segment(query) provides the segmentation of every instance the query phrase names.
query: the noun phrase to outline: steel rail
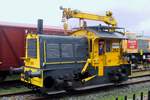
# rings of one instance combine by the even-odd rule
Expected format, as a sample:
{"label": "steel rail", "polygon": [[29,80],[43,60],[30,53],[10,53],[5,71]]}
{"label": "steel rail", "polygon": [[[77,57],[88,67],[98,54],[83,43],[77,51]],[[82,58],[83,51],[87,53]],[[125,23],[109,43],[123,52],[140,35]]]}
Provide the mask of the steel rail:
{"label": "steel rail", "polygon": [[[79,92],[86,91],[86,90],[95,89],[97,90],[98,87],[98,89],[102,89],[102,90],[108,87],[113,88],[115,88],[117,86],[124,86],[137,84],[141,83],[150,82],[150,75],[142,75],[144,76],[129,77],[128,81],[127,81],[120,83],[115,83],[117,84],[112,83],[104,84],[96,85],[88,86],[80,88],[75,88],[75,91],[73,91],[75,94]],[[37,97],[35,95],[35,100],[47,98],[55,97],[57,94],[57,97],[60,93],[60,95],[68,93],[66,91],[62,90],[63,91],[59,91],[55,92],[56,91],[51,92],[47,92],[45,96]],[[13,96],[24,95],[28,95],[35,94],[35,92],[30,90],[29,91],[25,91],[16,93],[4,94],[0,94],[0,97],[8,97]]]}

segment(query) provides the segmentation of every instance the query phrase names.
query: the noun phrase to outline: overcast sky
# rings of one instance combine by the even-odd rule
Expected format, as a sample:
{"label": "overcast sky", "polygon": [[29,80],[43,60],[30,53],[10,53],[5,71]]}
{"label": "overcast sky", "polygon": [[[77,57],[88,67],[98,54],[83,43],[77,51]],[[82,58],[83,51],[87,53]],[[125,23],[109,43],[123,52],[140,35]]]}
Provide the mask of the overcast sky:
{"label": "overcast sky", "polygon": [[[61,16],[62,14],[60,10],[59,11],[59,6],[67,7],[80,10],[80,11],[84,11],[88,12],[102,15],[105,14],[105,11],[110,10],[113,12],[113,15],[116,19],[118,23],[118,26],[123,27],[125,27],[128,31],[135,32],[143,32],[147,35],[150,35],[150,0],[0,0],[0,21],[23,23],[37,24],[36,23],[38,18],[40,18],[44,19],[44,24],[55,26],[61,26]],[[71,21],[72,25],[73,28],[76,24]]]}

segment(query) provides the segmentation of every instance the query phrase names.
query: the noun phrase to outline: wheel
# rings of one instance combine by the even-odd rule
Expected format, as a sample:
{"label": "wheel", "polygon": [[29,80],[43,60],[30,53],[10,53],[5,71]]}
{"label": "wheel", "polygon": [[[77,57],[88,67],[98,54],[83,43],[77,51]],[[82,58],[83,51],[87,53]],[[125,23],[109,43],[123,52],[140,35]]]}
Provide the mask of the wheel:
{"label": "wheel", "polygon": [[71,93],[75,92],[75,90],[71,81],[68,81],[64,82],[64,88],[66,92]]}

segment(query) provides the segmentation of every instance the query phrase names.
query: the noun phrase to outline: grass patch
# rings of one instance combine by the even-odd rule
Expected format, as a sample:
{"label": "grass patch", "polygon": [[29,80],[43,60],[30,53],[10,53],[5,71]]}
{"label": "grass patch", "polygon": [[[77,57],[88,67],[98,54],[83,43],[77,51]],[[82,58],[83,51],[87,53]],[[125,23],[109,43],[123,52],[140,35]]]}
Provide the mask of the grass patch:
{"label": "grass patch", "polygon": [[0,88],[0,95],[6,94],[17,93],[22,92],[29,91],[31,90],[25,87],[12,87],[10,88]]}

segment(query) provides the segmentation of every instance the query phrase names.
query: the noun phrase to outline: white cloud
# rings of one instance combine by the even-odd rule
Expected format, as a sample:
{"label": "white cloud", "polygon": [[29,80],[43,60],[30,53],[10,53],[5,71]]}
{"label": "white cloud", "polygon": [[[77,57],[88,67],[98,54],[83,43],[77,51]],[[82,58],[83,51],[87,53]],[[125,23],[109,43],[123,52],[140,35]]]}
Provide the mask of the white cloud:
{"label": "white cloud", "polygon": [[148,19],[143,21],[139,24],[139,28],[143,29],[150,30],[150,19]]}
{"label": "white cloud", "polygon": [[150,5],[150,0],[0,0],[0,10],[1,14],[0,17],[0,21],[16,22],[23,23],[33,23],[35,24],[38,18],[43,18],[45,23],[46,24],[60,26],[61,24],[61,18],[62,14],[60,10],[59,11],[59,6],[69,7],[75,9],[82,10],[80,11],[85,11],[93,13],[101,14],[102,15],[106,13],[104,12],[111,9],[117,21],[119,26],[129,29],[129,31],[144,30],[149,30],[149,20],[146,19],[148,19],[150,15],[150,11],[149,10],[150,8],[149,3]]}
{"label": "white cloud", "polygon": [[148,7],[149,9],[149,5],[150,1],[148,0],[116,0],[115,3],[116,3],[115,7],[116,5],[115,9],[121,9],[122,11],[126,11],[140,13],[144,12],[149,11]]}
{"label": "white cloud", "polygon": [[135,31],[138,30],[145,33],[146,35],[150,35],[150,18],[148,19],[146,19],[140,22],[138,23],[140,24],[138,24],[134,27],[133,28]]}

